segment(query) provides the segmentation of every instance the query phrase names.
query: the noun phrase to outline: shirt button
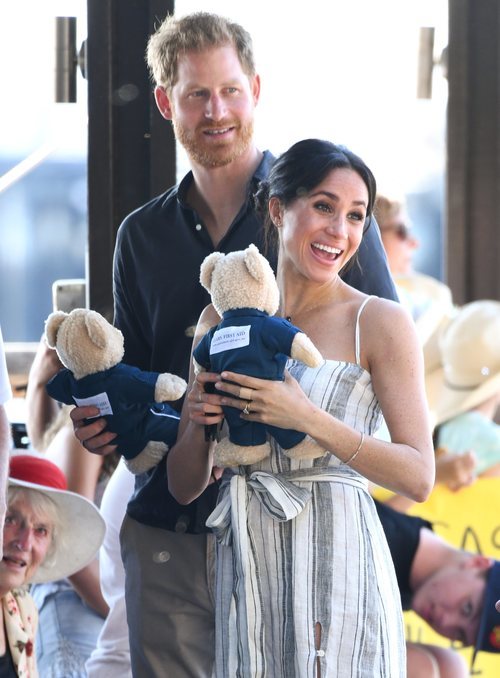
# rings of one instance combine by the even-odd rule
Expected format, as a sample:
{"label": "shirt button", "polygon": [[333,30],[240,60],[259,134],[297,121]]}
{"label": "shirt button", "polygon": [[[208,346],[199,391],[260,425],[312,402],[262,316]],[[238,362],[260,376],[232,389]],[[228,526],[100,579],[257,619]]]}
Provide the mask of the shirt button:
{"label": "shirt button", "polygon": [[162,551],[158,552],[153,553],[153,561],[156,563],[163,563],[167,562],[170,558],[170,553],[167,551]]}
{"label": "shirt button", "polygon": [[177,520],[175,526],[175,532],[180,533],[184,533],[187,531],[189,524],[189,517],[183,514],[181,514]]}
{"label": "shirt button", "polygon": [[199,224],[196,224],[195,228],[197,231],[201,231],[202,229],[202,225],[198,223]]}
{"label": "shirt button", "polygon": [[316,652],[316,656],[319,657],[324,657],[325,655],[325,651],[321,650],[317,650]]}

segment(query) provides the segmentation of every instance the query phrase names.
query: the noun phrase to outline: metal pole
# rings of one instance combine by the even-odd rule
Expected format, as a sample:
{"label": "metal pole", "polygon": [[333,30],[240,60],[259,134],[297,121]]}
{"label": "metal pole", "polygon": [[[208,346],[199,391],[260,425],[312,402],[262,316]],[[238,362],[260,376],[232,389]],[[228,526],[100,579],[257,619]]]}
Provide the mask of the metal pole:
{"label": "metal pole", "polygon": [[76,49],[76,17],[55,17],[55,99],[56,103],[72,103],[76,102],[76,68],[78,60]]}

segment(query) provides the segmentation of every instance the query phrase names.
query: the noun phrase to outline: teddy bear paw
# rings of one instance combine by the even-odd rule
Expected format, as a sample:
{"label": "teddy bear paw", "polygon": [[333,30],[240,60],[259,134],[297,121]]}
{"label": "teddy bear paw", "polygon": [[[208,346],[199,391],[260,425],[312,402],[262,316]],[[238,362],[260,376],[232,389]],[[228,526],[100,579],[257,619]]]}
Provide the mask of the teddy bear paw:
{"label": "teddy bear paw", "polygon": [[157,402],[172,401],[177,400],[183,396],[187,387],[186,381],[180,377],[176,375],[168,373],[163,373],[159,375],[155,388],[155,401]]}
{"label": "teddy bear paw", "polygon": [[214,450],[214,465],[221,467],[230,467],[242,465],[252,465],[264,459],[270,455],[270,446],[268,442],[261,445],[253,446],[241,446],[231,442],[229,438],[223,438],[216,446]]}
{"label": "teddy bear paw", "polygon": [[125,463],[129,471],[135,475],[143,473],[149,470],[158,464],[162,460],[169,448],[165,443],[156,441],[150,441],[142,451],[135,457],[131,459],[125,459]]}
{"label": "teddy bear paw", "polygon": [[291,459],[312,459],[322,457],[327,451],[309,436],[307,434],[302,441],[293,447],[285,450],[283,450],[284,454]]}

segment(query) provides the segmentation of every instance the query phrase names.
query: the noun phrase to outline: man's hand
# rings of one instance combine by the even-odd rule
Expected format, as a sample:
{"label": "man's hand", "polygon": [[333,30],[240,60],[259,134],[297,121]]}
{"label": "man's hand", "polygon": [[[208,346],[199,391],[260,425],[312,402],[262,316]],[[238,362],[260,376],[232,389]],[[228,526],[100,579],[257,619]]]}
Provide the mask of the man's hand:
{"label": "man's hand", "polygon": [[98,408],[91,406],[75,407],[70,414],[73,424],[74,432],[76,437],[80,442],[89,452],[103,456],[110,454],[116,451],[118,446],[111,444],[117,434],[105,430],[106,426],[106,421],[103,417],[96,418],[88,424],[88,420],[98,416],[99,412]]}
{"label": "man's hand", "polygon": [[475,471],[477,463],[476,456],[471,450],[460,454],[449,453],[445,448],[438,448],[436,451],[436,484],[439,483],[446,485],[452,491],[457,491],[472,484],[476,480],[476,475]]}

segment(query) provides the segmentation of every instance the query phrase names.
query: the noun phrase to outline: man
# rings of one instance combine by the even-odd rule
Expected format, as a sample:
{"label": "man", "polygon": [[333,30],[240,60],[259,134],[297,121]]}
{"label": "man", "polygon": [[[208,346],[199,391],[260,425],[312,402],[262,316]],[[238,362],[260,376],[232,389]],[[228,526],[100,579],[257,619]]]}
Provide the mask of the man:
{"label": "man", "polygon": [[[256,147],[253,136],[254,115],[260,92],[260,80],[255,70],[250,35],[240,26],[210,13],[196,13],[179,19],[169,16],[149,40],[148,63],[155,82],[155,99],[161,115],[172,122],[176,136],[187,151],[192,169],[178,185],[129,215],[119,229],[114,266],[115,323],[125,335],[125,361],[144,369],[173,372],[188,379],[192,332],[202,308],[211,300],[199,283],[199,267],[204,258],[215,249],[225,253],[247,247],[252,241],[263,251],[261,224],[254,210],[252,196],[259,182],[266,177],[274,157]],[[217,485],[212,483],[198,500],[187,506],[177,504],[167,489],[165,460],[154,471],[137,478],[135,492],[128,506],[121,533],[122,551],[126,573],[126,596],[133,675],[138,676],[210,676],[214,645],[214,617],[210,587],[211,539],[207,539],[206,520],[216,501]],[[376,225],[371,226],[360,250],[360,267],[352,268],[345,279],[363,291],[397,299]],[[111,434],[104,432],[103,419],[82,427],[84,418],[96,414],[95,408],[77,408],[72,414],[78,436],[92,452],[107,453],[113,449]]]}
{"label": "man", "polygon": [[[403,608],[412,610],[421,617],[440,635],[474,648],[474,658],[478,651],[500,652],[500,619],[494,605],[500,595],[500,562],[485,556],[457,549],[433,532],[431,524],[423,519],[395,511],[384,503],[376,502],[377,510],[385,532],[395,567]],[[417,650],[423,648],[433,655],[438,663],[454,659],[440,648],[418,645]],[[409,668],[415,648],[409,644],[408,651]],[[452,677],[461,675],[456,665]]]}
{"label": "man", "polygon": [[11,431],[10,426],[4,405],[12,396],[10,384],[7,369],[1,327],[0,329],[0,560],[3,553],[3,527],[6,509],[6,488],[9,460],[9,453],[12,444]]}

